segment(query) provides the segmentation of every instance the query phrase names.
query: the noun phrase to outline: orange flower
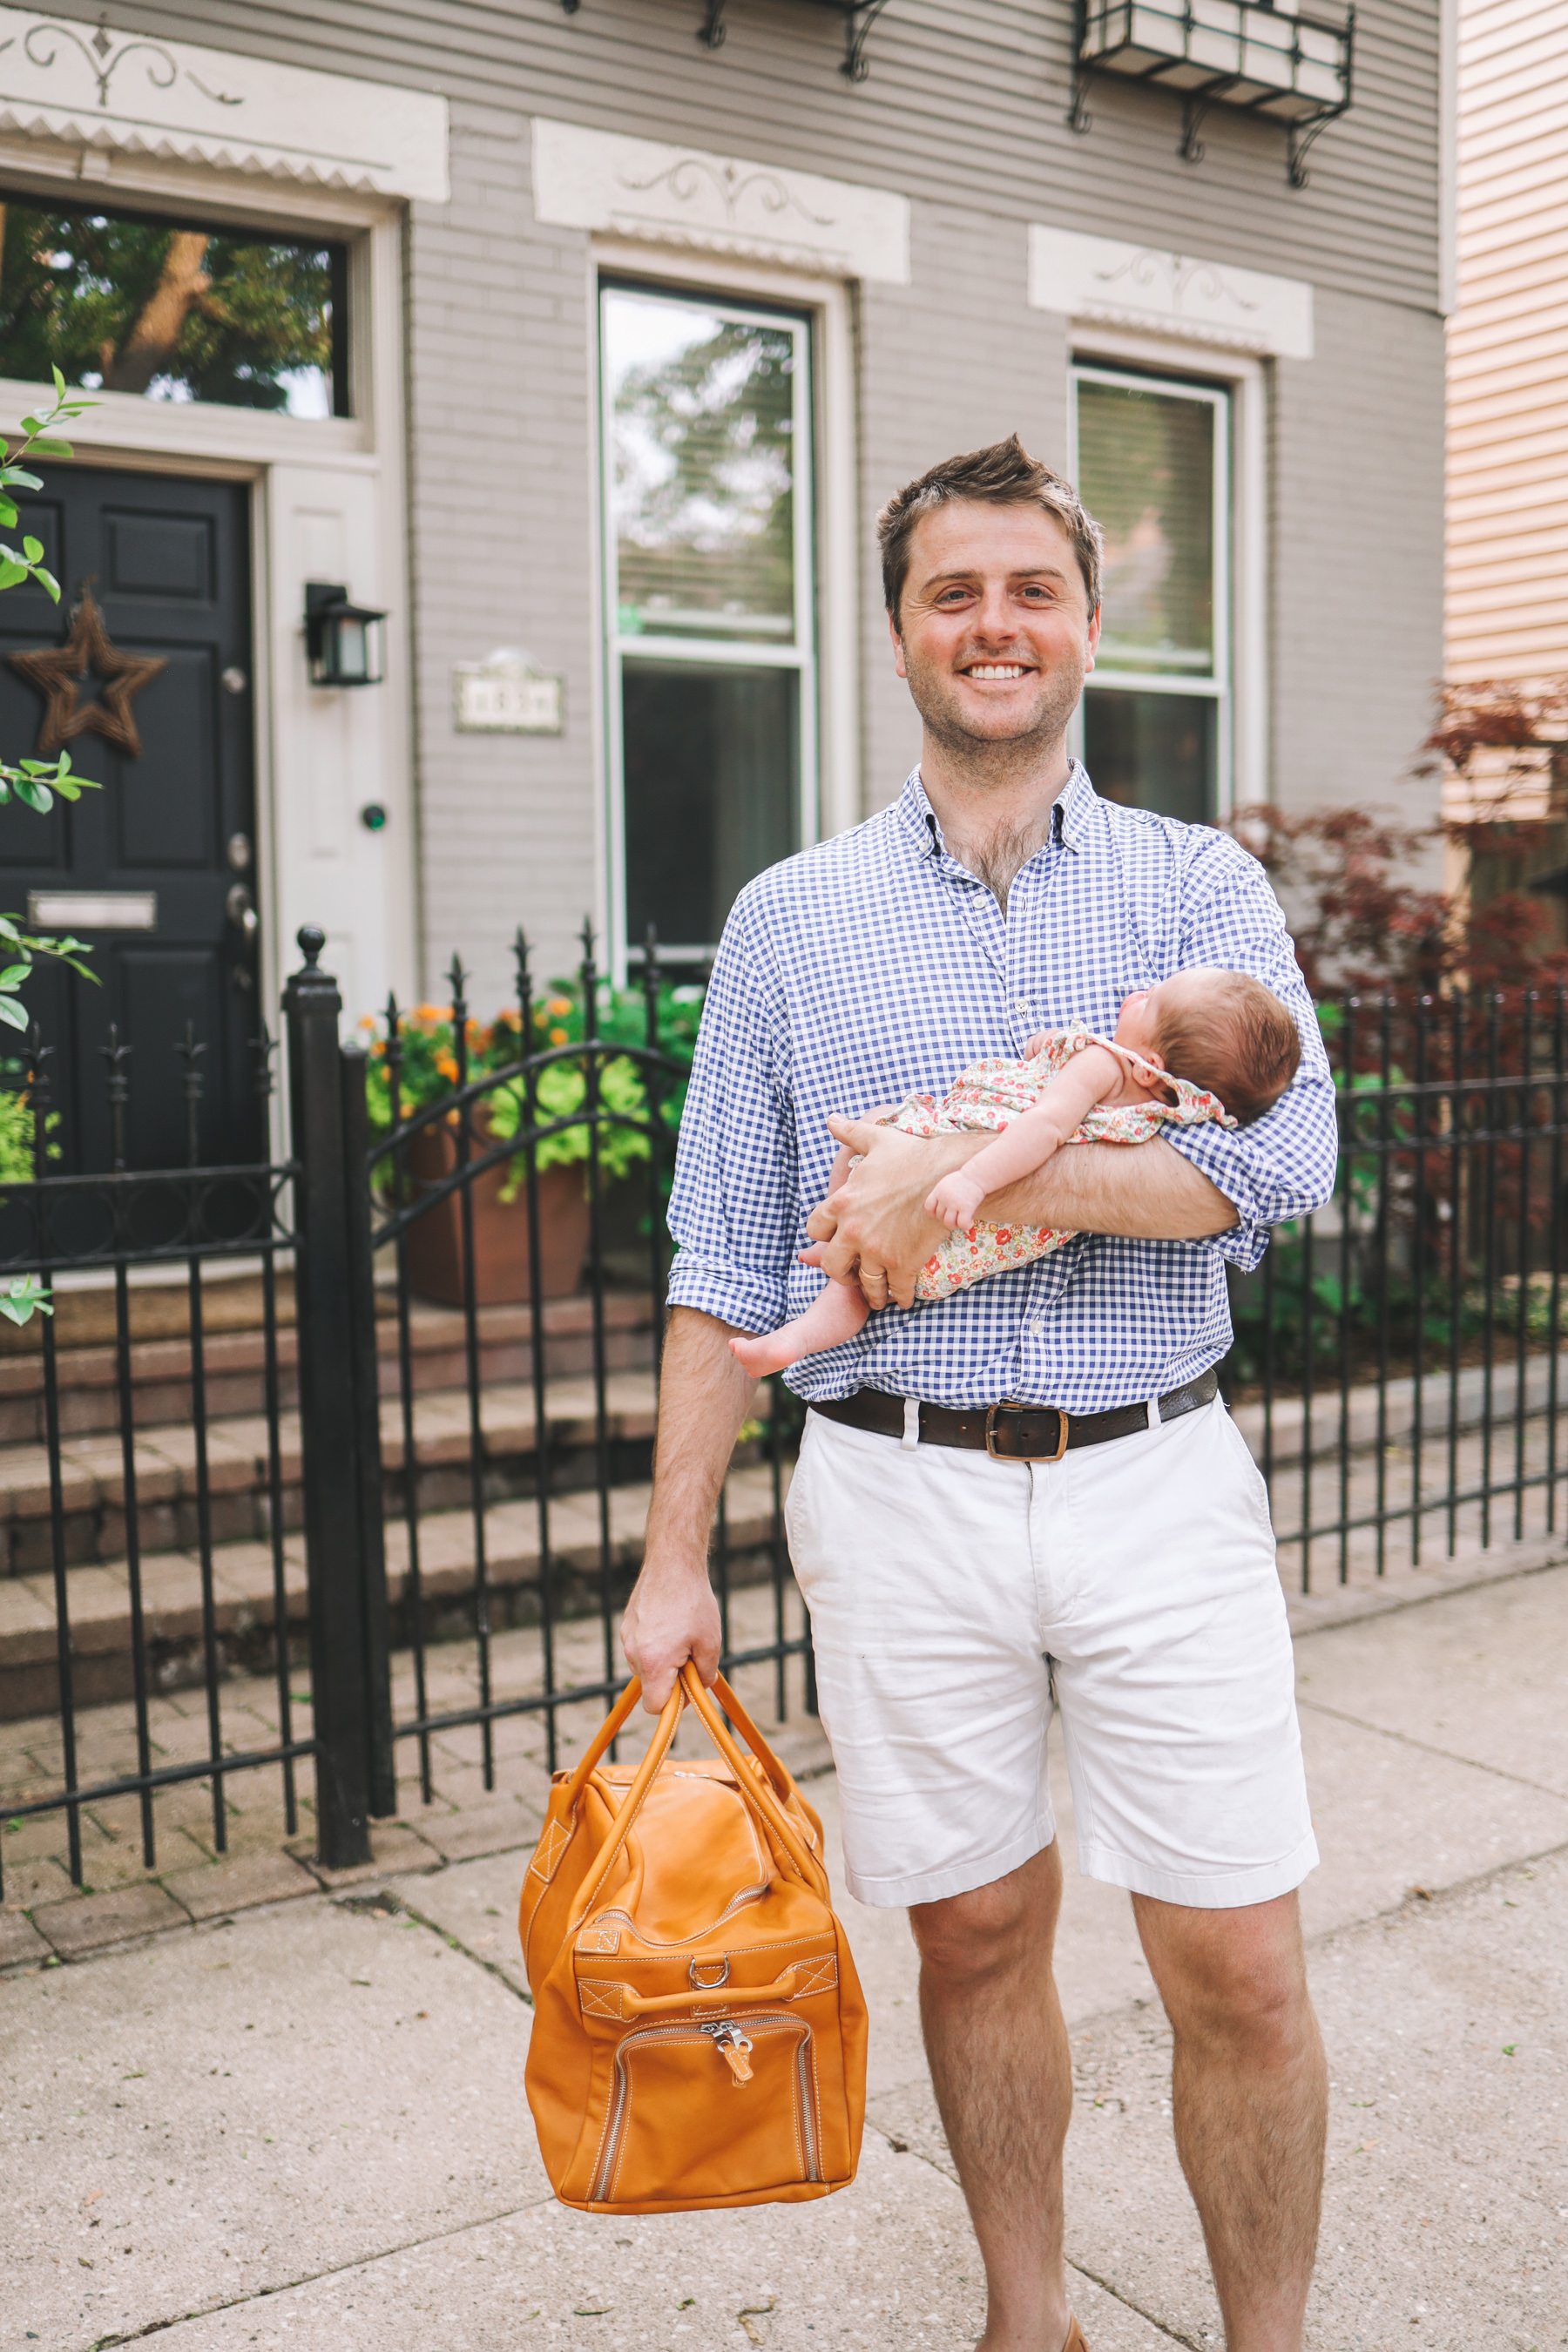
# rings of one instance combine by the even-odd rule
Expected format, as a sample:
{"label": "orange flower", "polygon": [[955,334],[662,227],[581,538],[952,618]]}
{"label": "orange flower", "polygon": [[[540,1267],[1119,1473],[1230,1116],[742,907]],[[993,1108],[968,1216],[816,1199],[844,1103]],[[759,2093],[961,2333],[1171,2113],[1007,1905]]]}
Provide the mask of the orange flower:
{"label": "orange flower", "polygon": [[458,1066],[455,1059],[448,1055],[441,1055],[437,1057],[437,1066],[438,1073],[451,1083],[456,1083],[458,1076]]}
{"label": "orange flower", "polygon": [[361,1017],[358,1025],[362,1030],[374,1031],[377,1025],[375,1016],[367,1014]]}
{"label": "orange flower", "polygon": [[565,1028],[556,1027],[550,1031],[549,1034],[551,1045],[561,1045],[568,1043],[568,1035]]}
{"label": "orange flower", "polygon": [[570,1000],[557,996],[550,999],[546,1008],[549,1015],[558,1019],[569,1014],[573,1009]]}

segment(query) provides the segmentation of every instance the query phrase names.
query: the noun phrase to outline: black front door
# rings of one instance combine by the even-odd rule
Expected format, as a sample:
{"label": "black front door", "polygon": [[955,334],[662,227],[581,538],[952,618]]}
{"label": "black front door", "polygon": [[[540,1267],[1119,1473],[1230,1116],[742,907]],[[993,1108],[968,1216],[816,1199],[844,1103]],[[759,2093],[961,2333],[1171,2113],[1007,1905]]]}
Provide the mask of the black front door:
{"label": "black front door", "polygon": [[[262,1135],[250,1045],[258,1023],[247,488],[244,486],[55,465],[20,526],[40,539],[63,593],[58,608],[31,583],[0,595],[0,757],[32,754],[46,717],[47,698],[7,656],[65,644],[81,594],[89,587],[114,650],[163,662],[129,705],[142,742],[139,757],[90,730],[70,739],[71,763],[102,787],[43,815],[13,804],[0,811],[0,906],[42,929],[71,929],[90,943],[94,982],[41,963],[24,993],[49,1045],[61,1173],[106,1170],[111,1155],[102,1053],[110,1023],[132,1047],[127,1155],[132,1168],[181,1166],[186,1159],[186,1112],[179,1045],[190,1027],[201,1046],[200,1155],[206,1165],[259,1158]],[[103,697],[103,681],[89,671],[73,688],[78,707]]]}

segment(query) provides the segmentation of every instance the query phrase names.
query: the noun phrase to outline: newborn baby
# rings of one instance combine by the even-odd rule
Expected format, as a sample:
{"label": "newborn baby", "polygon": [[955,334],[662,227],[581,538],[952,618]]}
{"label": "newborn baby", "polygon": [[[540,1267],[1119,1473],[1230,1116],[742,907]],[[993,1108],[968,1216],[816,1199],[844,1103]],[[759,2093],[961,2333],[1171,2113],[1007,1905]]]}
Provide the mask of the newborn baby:
{"label": "newborn baby", "polygon": [[[985,1276],[1053,1252],[1074,1236],[1062,1229],[976,1222],[984,1200],[1043,1166],[1062,1144],[1099,1141],[1135,1144],[1152,1139],[1163,1123],[1214,1122],[1243,1127],[1272,1108],[1297,1072],[1301,1046],[1293,1016],[1273,993],[1246,973],[1193,967],[1125,1000],[1113,1039],[1100,1039],[1080,1025],[1032,1037],[1023,1062],[991,1057],[965,1068],[939,1105],[929,1096],[912,1095],[892,1113],[869,1116],[911,1135],[995,1130],[998,1139],[935,1185],[924,1206],[952,1230],[916,1278],[916,1300],[935,1300]],[[861,1329],[869,1310],[854,1277],[830,1282],[808,1309],[773,1334],[729,1342],[741,1365],[759,1377],[843,1343]],[[841,1150],[830,1180],[830,1192],[842,1182],[854,1160]],[[802,1263],[819,1263],[816,1248],[802,1252]]]}

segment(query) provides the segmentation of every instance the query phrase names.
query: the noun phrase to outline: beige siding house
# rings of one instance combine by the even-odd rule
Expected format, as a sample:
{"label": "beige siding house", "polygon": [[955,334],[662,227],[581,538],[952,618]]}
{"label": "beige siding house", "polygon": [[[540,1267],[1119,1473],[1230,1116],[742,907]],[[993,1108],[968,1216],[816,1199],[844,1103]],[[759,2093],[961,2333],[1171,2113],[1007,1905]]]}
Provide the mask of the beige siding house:
{"label": "beige siding house", "polygon": [[[1532,691],[1568,673],[1568,0],[1461,0],[1458,53],[1458,310],[1449,321],[1446,622],[1446,676],[1460,687],[1503,680]],[[1467,814],[1486,793],[1508,790],[1510,808],[1523,815],[1544,813],[1547,765],[1542,762],[1540,789],[1522,788],[1504,757],[1449,791],[1449,809]]]}

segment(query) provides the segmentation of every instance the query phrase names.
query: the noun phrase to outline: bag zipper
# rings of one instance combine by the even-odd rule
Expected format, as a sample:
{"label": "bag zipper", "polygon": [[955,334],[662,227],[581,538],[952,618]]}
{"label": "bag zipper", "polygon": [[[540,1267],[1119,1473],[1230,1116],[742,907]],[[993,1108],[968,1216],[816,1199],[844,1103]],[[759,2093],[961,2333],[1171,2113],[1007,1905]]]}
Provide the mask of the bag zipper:
{"label": "bag zipper", "polygon": [[647,2028],[625,2037],[616,2053],[616,2085],[603,2151],[589,2193],[590,2203],[606,2202],[627,2124],[631,2088],[626,2059],[635,2046],[658,2041],[711,2040],[717,2055],[726,2059],[736,2088],[751,2077],[749,2066],[742,2076],[735,2059],[743,2066],[752,2033],[763,2029],[795,2031],[800,2037],[795,2061],[797,2105],[805,2156],[805,2179],[816,2184],[821,2178],[810,2065],[813,2029],[803,2021],[775,2011],[745,2018]]}

